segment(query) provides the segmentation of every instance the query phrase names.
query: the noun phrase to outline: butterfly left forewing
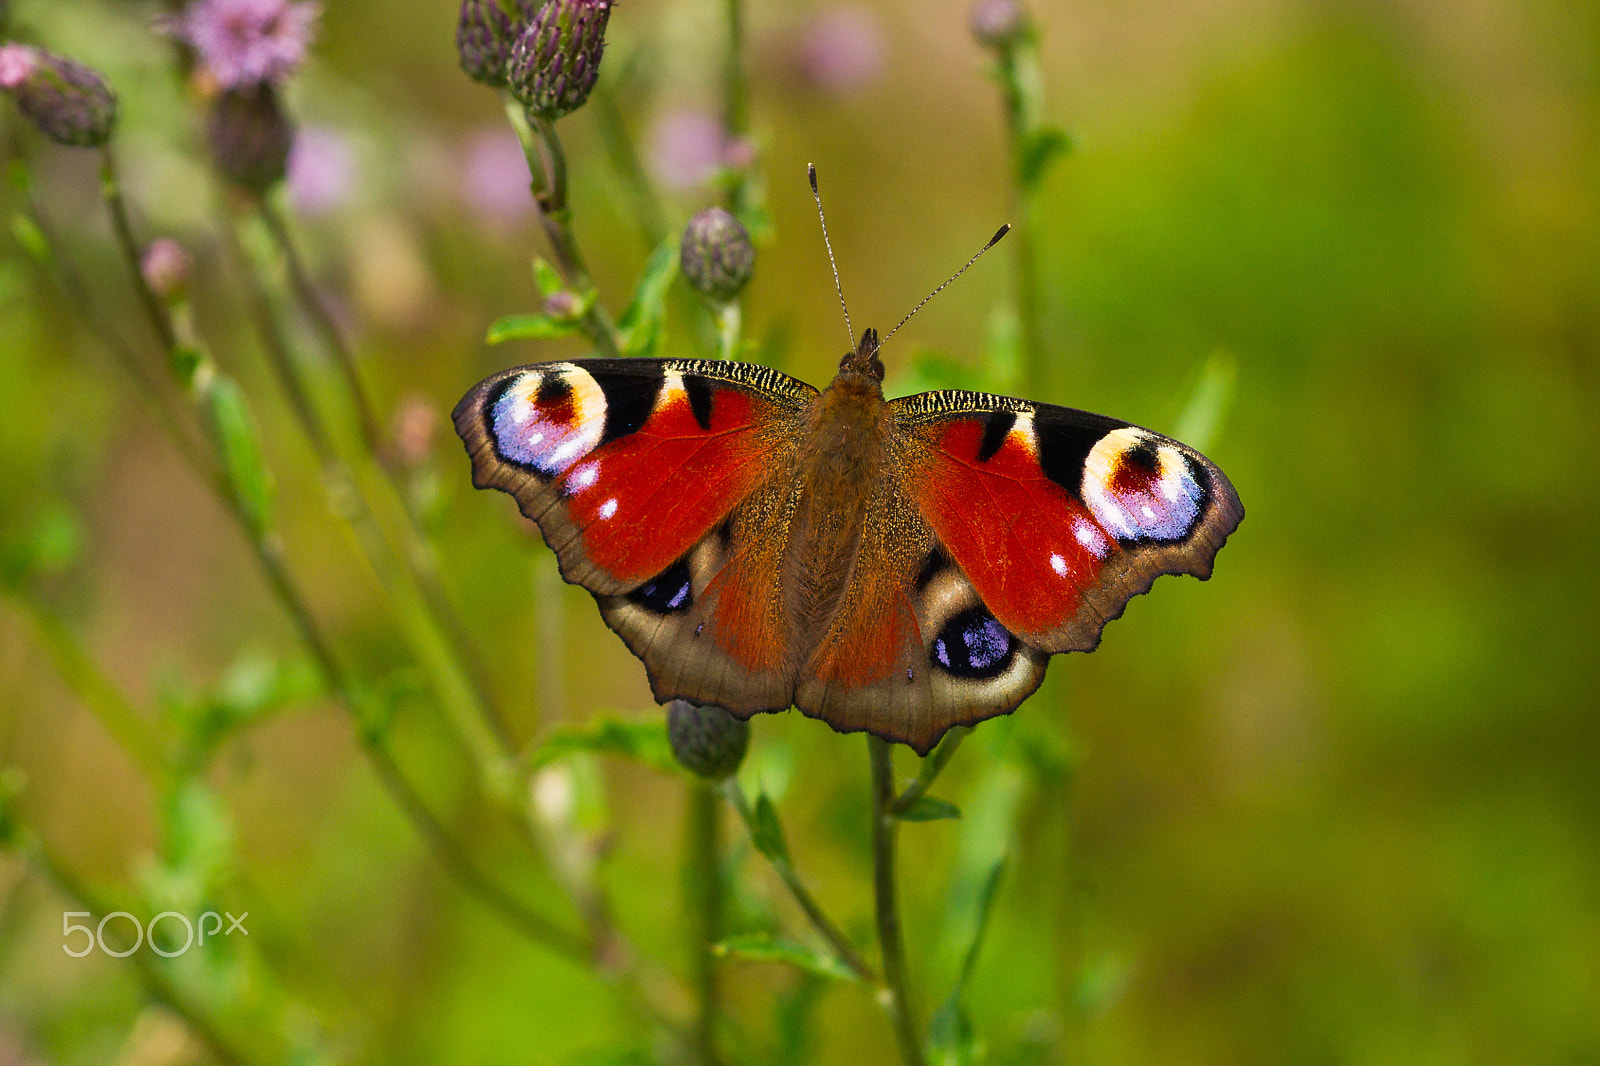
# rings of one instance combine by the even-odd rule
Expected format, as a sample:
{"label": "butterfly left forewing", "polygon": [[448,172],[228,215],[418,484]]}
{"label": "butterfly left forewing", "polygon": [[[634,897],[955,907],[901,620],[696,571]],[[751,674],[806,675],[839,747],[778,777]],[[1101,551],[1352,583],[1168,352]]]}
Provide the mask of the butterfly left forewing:
{"label": "butterfly left forewing", "polygon": [[792,424],[816,390],[782,374],[753,365],[693,360],[628,359],[540,363],[508,370],[484,380],[465,396],[452,415],[472,461],[474,485],[508,491],[557,554],[563,578],[598,595],[623,595],[666,573],[763,481],[776,448],[792,436]]}
{"label": "butterfly left forewing", "polygon": [[1148,590],[1157,575],[1185,573],[1208,578],[1216,552],[1244,515],[1231,483],[1210,460],[1177,441],[1121,421],[1066,408],[977,393],[948,391],[903,398],[890,403],[906,450],[904,478],[918,509],[999,624],[1030,646],[1051,654],[1096,647],[1105,622],[1120,615],[1129,599]]}

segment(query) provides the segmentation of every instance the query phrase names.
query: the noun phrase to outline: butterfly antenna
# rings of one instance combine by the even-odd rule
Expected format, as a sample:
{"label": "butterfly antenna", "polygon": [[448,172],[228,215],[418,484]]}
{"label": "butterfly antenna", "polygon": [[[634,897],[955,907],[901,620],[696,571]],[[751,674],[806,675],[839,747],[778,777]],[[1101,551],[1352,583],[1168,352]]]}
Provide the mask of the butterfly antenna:
{"label": "butterfly antenna", "polygon": [[856,338],[851,325],[847,306],[843,294],[836,263],[831,245],[818,189],[816,168],[814,164],[808,164],[808,174],[811,190],[818,209],[824,240],[847,327],[851,348],[855,346]]}
{"label": "butterfly antenna", "polygon": [[980,257],[1002,239],[1012,228],[1010,223],[1005,223],[994,235],[967,263],[914,307],[880,342],[880,347],[887,342],[890,337],[924,306],[971,267]]}

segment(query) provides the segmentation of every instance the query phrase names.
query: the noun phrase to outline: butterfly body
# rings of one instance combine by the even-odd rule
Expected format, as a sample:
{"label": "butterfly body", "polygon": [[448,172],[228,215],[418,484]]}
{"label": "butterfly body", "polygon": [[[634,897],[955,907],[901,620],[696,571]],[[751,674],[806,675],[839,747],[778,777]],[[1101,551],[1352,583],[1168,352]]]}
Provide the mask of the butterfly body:
{"label": "butterfly body", "polygon": [[741,716],[796,707],[842,731],[867,730],[926,752],[949,727],[1011,711],[1040,684],[1050,654],[1094,647],[1104,624],[1163,572],[1209,575],[1213,555],[1243,515],[1231,485],[1212,463],[1177,442],[1113,419],[1005,397],[950,391],[886,401],[875,333],[868,329],[824,392],[760,366],[695,360],[585,360],[524,366],[490,377],[467,394],[453,416],[473,463],[475,485],[509,491],[555,551],[564,577],[594,593],[605,621],[645,663],[655,697],[721,705]]}

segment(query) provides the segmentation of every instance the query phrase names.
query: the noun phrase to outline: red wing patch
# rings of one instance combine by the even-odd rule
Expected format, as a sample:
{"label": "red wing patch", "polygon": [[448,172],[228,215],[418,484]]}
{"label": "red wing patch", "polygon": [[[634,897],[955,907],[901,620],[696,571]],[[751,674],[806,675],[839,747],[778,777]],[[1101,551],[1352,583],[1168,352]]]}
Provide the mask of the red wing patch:
{"label": "red wing patch", "polygon": [[815,390],[766,369],[735,364],[641,359],[537,364],[508,371],[480,383],[458,406],[454,418],[474,463],[474,483],[511,492],[562,559],[564,575],[600,594],[615,594],[661,576],[721,522],[772,472],[771,443]]}
{"label": "red wing patch", "polygon": [[959,563],[987,607],[1006,628],[1026,638],[1055,630],[1076,615],[1086,590],[1096,584],[1106,557],[1118,549],[1114,539],[1095,521],[1088,508],[1044,474],[1031,433],[1030,420],[1021,417],[984,461],[977,458],[985,448],[985,420],[974,417],[953,419],[922,428],[917,433],[930,448],[907,472],[907,485],[930,527]]}

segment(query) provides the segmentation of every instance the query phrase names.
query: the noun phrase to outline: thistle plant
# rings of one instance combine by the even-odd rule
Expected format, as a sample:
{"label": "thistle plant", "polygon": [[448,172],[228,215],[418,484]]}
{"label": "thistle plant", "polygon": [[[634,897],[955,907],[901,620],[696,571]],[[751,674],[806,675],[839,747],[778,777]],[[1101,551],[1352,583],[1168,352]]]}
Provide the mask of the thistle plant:
{"label": "thistle plant", "polygon": [[[931,793],[970,731],[958,727],[903,781],[888,743],[869,737],[848,808],[860,826],[861,902],[843,919],[838,876],[814,873],[783,821],[775,745],[726,710],[674,701],[662,712],[566,716],[555,672],[578,646],[566,637],[553,565],[535,579],[542,717],[508,708],[503,619],[465,610],[476,548],[413,502],[428,446],[386,447],[384,424],[430,424],[427,412],[385,394],[389,379],[372,369],[380,339],[354,330],[329,297],[328,271],[304,253],[282,190],[297,132],[290,81],[311,57],[320,8],[303,0],[192,0],[158,21],[216,187],[196,197],[216,205],[202,232],[165,234],[122,185],[132,146],[120,140],[115,95],[99,72],[28,43],[0,45],[0,88],[45,139],[98,152],[103,204],[123,276],[106,280],[85,269],[81,235],[60,231],[36,175],[39,147],[18,136],[8,148],[19,191],[14,232],[36,268],[145,403],[174,449],[220,510],[293,643],[255,676],[245,668],[164,703],[137,697],[98,663],[51,589],[66,556],[46,523],[0,553],[0,584],[76,698],[93,712],[157,792],[163,816],[145,880],[109,891],[85,882],[28,816],[22,782],[0,777],[0,841],[67,902],[94,914],[244,897],[234,812],[215,782],[243,736],[293,706],[335,704],[385,801],[452,888],[535,954],[586,980],[653,1062],[766,1062],[766,1036],[744,1016],[750,996],[730,996],[732,968],[778,966],[785,1056],[802,1059],[823,984],[881,1010],[878,1038],[908,1064],[973,1061],[978,1046],[964,1002],[1008,845],[1029,795],[1004,775],[1025,759],[1046,762],[1051,745],[996,722],[976,779],[1008,797],[980,825],[999,850],[967,849],[952,891],[965,893],[967,924],[937,934],[961,966],[949,995],[931,998],[943,975],[920,970],[934,938],[921,884],[911,910],[901,844],[964,812]],[[462,0],[454,36],[463,73],[498,94],[522,149],[543,243],[527,250],[538,297],[489,326],[490,342],[531,341],[604,356],[749,357],[741,300],[775,231],[764,204],[760,119],[750,93],[744,0],[727,0],[716,88],[726,156],[699,207],[652,183],[632,139],[628,58],[607,50],[607,31],[632,13],[605,0]],[[323,1023],[314,983],[295,981],[315,929],[280,926],[206,970],[140,954],[129,963],[148,1001],[163,1005],[213,1058],[227,1063],[340,1062],[350,1037]],[[620,836],[606,799],[642,768],[682,787],[684,901],[669,930],[639,934],[639,901],[616,899],[608,859]],[[594,122],[617,180],[640,208],[649,245],[636,278],[594,278],[570,191],[595,168],[571,168],[560,130]],[[1013,122],[1017,204],[1032,195],[1050,145],[1026,71],[1034,32],[1017,5],[986,4],[973,17],[973,33],[996,60]],[[343,625],[311,575],[347,567],[369,577],[375,622]],[[1038,331],[1037,275],[1020,258],[1015,303]],[[133,292],[134,317],[116,302],[122,289]],[[627,294],[609,307],[601,285]]]}

